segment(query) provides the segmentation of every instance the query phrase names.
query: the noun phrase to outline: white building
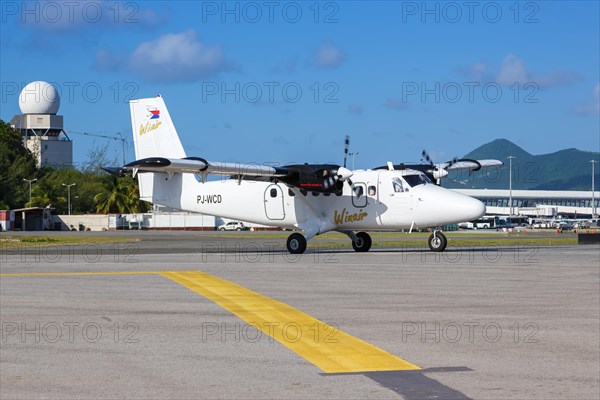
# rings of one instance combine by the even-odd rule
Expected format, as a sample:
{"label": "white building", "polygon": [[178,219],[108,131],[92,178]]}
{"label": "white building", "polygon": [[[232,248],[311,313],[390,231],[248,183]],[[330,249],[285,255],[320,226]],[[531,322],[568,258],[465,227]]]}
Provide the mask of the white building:
{"label": "white building", "polygon": [[60,97],[55,87],[44,81],[36,81],[25,86],[20,95],[19,100],[20,109],[23,114],[15,116],[10,122],[11,126],[21,133],[24,146],[28,148],[35,156],[38,166],[48,166],[55,167],[72,166],[73,160],[72,142],[66,134],[63,128],[63,116],[57,115],[60,105]]}
{"label": "white building", "polygon": [[[535,217],[551,217],[557,215],[576,217],[592,217],[593,211],[597,216],[600,209],[600,192],[596,191],[594,195],[595,209],[592,205],[592,191],[558,191],[536,190],[512,190],[513,215],[519,215]],[[455,189],[455,191],[478,199],[486,204],[487,214],[492,215],[510,215],[510,190],[469,189]]]}

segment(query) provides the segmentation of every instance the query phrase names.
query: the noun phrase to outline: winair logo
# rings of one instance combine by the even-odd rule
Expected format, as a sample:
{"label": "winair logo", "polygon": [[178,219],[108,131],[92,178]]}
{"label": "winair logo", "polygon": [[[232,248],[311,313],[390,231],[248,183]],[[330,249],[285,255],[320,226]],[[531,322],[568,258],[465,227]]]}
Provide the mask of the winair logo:
{"label": "winair logo", "polygon": [[368,216],[368,212],[363,212],[361,208],[358,213],[354,213],[352,214],[347,212],[346,207],[339,213],[335,209],[333,219],[336,225],[347,223],[351,223],[361,221]]}
{"label": "winair logo", "polygon": [[153,108],[147,108],[147,112],[146,117],[150,120],[144,124],[140,124],[139,132],[140,136],[150,132],[158,128],[162,123],[156,120],[160,119],[160,110]]}

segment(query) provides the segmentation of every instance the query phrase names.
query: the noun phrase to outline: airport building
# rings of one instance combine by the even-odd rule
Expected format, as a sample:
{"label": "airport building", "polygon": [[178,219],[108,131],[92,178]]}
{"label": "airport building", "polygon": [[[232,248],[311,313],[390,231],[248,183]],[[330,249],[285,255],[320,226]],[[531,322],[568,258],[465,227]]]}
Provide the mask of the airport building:
{"label": "airport building", "polygon": [[[536,190],[512,190],[512,215],[519,215],[531,217],[542,217],[551,218],[559,215],[565,218],[591,218],[593,214],[597,216],[600,209],[600,192],[596,191],[592,197],[592,191],[558,191]],[[467,189],[454,189],[458,192],[478,199],[486,205],[487,215],[511,215],[510,202],[511,194],[509,190]]]}
{"label": "airport building", "polygon": [[63,116],[57,115],[60,105],[60,98],[56,88],[47,82],[36,81],[26,85],[20,93],[19,104],[22,114],[14,116],[9,123],[12,127],[21,133],[23,145],[29,149],[36,159],[38,167],[45,166],[56,167],[73,166],[73,147],[72,142],[65,132],[63,126]]}

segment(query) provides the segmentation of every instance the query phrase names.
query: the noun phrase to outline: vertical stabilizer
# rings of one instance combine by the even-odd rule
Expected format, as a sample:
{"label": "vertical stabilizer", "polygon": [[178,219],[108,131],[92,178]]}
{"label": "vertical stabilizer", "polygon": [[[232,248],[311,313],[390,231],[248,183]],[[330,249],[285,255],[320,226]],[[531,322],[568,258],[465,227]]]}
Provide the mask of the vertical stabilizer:
{"label": "vertical stabilizer", "polygon": [[[185,158],[186,155],[176,130],[174,126],[164,101],[162,97],[158,97],[134,100],[130,100],[130,108],[136,160],[152,157],[177,158]],[[153,202],[154,184],[155,173],[142,173],[138,175],[140,191],[140,198],[145,201]]]}
{"label": "vertical stabilizer", "polygon": [[136,159],[141,159],[151,157],[180,158],[185,158],[186,155],[178,135],[162,97],[157,97],[130,101],[130,107]]}

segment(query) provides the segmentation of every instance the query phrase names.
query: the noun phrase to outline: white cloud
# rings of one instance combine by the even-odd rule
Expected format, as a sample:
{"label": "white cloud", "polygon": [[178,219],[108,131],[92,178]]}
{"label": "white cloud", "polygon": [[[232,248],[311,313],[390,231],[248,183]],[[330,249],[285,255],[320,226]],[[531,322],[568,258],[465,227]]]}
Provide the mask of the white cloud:
{"label": "white cloud", "polygon": [[354,104],[352,104],[348,106],[348,113],[356,115],[364,113],[363,112],[363,107],[360,105]]}
{"label": "white cloud", "polygon": [[107,49],[103,48],[104,49],[100,49],[96,52],[95,59],[95,63],[94,65],[97,70],[104,71],[114,70],[118,69],[121,63],[121,59],[120,56],[114,53]]}
{"label": "white cloud", "polygon": [[544,75],[533,73],[527,66],[524,60],[513,54],[508,54],[502,61],[499,68],[495,74],[494,68],[484,62],[478,62],[463,70],[472,80],[479,82],[495,82],[499,84],[509,86],[516,83],[523,84],[530,82],[534,83],[540,88],[545,88],[572,84],[582,79],[577,73],[566,70],[556,70]]}
{"label": "white cloud", "polygon": [[399,99],[395,98],[388,98],[385,103],[386,107],[395,110],[404,110],[408,108],[408,103],[404,102]]}
{"label": "white cloud", "polygon": [[189,30],[185,32],[166,34],[155,40],[141,43],[134,51],[129,60],[129,66],[135,72],[140,74],[148,81],[168,83],[177,82],[189,82],[217,75],[223,71],[233,69],[233,64],[226,59],[222,47],[218,45],[209,46],[200,42],[195,31]]}
{"label": "white cloud", "polygon": [[293,73],[295,72],[297,67],[297,63],[296,59],[291,58],[283,61],[278,64],[271,69],[271,72],[276,73],[281,73],[288,74]]}
{"label": "white cloud", "polygon": [[501,84],[505,84],[509,85],[516,82],[523,83],[531,81],[529,74],[526,67],[524,63],[521,59],[517,57],[512,54],[508,54],[502,62],[500,70],[496,77],[496,81]]}
{"label": "white cloud", "polygon": [[341,50],[336,47],[330,42],[324,42],[317,50],[315,56],[315,65],[320,68],[335,68],[342,64],[344,60],[344,55]]}
{"label": "white cloud", "polygon": [[580,116],[596,116],[600,115],[600,82],[598,82],[593,89],[592,93],[594,100],[585,104],[581,104],[575,107],[571,110],[576,114]]}

